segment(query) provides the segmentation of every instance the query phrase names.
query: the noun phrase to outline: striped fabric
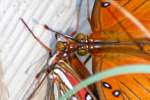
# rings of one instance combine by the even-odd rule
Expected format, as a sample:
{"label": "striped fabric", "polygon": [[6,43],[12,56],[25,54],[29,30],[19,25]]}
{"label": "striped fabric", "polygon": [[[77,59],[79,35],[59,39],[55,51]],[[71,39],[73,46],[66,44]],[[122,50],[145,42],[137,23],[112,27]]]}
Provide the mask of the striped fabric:
{"label": "striped fabric", "polygon": [[[25,27],[19,18],[23,18],[36,34],[44,43],[53,48],[55,44],[54,43],[55,38],[54,37],[53,33],[47,31],[42,27],[44,23],[45,24],[49,25],[51,28],[60,32],[65,33],[69,27],[72,30],[75,25],[75,21],[72,19],[75,19],[76,15],[75,16],[76,6],[76,0],[0,0],[0,48],[2,67],[4,75],[1,79],[3,78],[8,89],[9,96],[9,100],[25,100],[27,96],[27,94],[30,94],[28,90],[30,89],[32,90],[31,86],[34,80],[36,73],[40,71],[40,70],[44,65],[48,56],[48,52],[37,42]],[[44,92],[46,88],[42,88],[43,91],[38,91],[40,92],[35,99],[36,100],[42,100],[45,96]],[[6,94],[7,96],[7,91]]]}

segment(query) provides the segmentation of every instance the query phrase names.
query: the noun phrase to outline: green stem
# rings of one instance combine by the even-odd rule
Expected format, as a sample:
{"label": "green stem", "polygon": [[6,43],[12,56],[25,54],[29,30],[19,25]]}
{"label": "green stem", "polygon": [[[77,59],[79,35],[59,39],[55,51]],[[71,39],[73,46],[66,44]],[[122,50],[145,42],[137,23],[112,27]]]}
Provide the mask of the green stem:
{"label": "green stem", "polygon": [[97,73],[96,74],[91,76],[87,79],[81,82],[77,85],[71,90],[70,89],[67,93],[66,92],[64,96],[60,97],[60,100],[66,100],[66,98],[68,98],[72,96],[72,95],[77,93],[77,92],[83,88],[87,87],[89,85],[99,81],[103,79],[107,79],[106,78],[118,75],[126,74],[141,73],[150,73],[150,65],[144,65],[140,64],[138,65],[130,65],[122,66],[112,69]]}

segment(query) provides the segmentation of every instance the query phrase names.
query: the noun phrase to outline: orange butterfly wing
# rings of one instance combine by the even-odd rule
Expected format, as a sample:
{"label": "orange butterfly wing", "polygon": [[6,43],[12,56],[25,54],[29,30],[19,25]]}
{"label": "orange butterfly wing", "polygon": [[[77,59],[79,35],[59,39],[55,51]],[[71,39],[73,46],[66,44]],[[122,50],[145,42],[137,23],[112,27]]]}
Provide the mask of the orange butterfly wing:
{"label": "orange butterfly wing", "polygon": [[[113,5],[109,4],[105,4],[104,0],[96,0],[95,3],[92,14],[91,21],[91,26],[93,33],[91,34],[91,38],[95,39],[99,39],[105,41],[111,40],[126,41],[131,41],[135,42],[135,40],[147,41],[143,38],[145,37],[142,31],[125,16],[117,9]],[[103,80],[100,82],[96,83],[97,89],[100,96],[101,100],[126,100],[130,99],[133,100],[140,99],[145,100],[150,99],[150,75],[146,74],[142,73],[144,74],[134,74],[118,76],[110,78]],[[93,57],[93,71],[94,73],[113,68],[121,65],[134,64],[150,64],[150,46],[143,46],[143,50],[139,49],[138,46],[129,46],[121,45],[123,46],[118,46],[104,47],[101,49],[94,50],[92,53]],[[135,17],[148,29],[150,29],[150,23],[149,25],[150,17],[150,9],[148,6],[150,5],[150,1],[148,0],[113,0],[120,4],[123,8],[130,12]],[[106,6],[108,5],[108,7],[102,7],[103,5]]]}
{"label": "orange butterfly wing", "polygon": [[[100,1],[103,2],[107,0],[96,0],[97,3],[95,3],[95,8],[93,8],[94,12],[92,12],[92,16],[91,20],[92,28],[93,32],[101,31],[102,32],[109,33],[113,33],[113,34],[117,33],[117,34],[122,36],[123,35],[127,37],[126,35],[127,31],[132,37],[137,38],[143,38],[144,36],[143,32],[142,31],[138,29],[138,27],[134,24],[118,9],[114,6],[110,4],[108,7],[103,7],[99,6],[103,4],[100,3]],[[148,0],[113,0],[115,1],[119,4],[125,9],[133,15],[148,29],[150,29],[150,9],[149,4],[150,6],[150,1]],[[98,14],[99,12],[99,16]],[[118,37],[120,37],[119,35]],[[125,32],[126,31],[126,34]]]}

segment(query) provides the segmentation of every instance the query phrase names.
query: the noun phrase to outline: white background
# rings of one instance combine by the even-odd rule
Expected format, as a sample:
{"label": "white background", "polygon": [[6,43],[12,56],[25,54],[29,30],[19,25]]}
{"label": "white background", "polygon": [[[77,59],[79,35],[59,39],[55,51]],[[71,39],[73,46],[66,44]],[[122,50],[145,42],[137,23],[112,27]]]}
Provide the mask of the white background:
{"label": "white background", "polygon": [[[20,100],[24,99],[23,95],[24,96],[27,90],[31,84],[36,74],[43,66],[48,56],[48,52],[37,42],[25,27],[19,18],[23,18],[36,34],[43,42],[49,46],[49,47],[54,48],[55,44],[55,41],[54,34],[43,29],[42,25],[47,24],[53,29],[63,33],[66,34],[71,31],[75,30],[77,5],[78,5],[79,1],[73,0],[0,0],[0,50],[2,63],[2,67],[4,75],[3,77],[7,86],[9,94],[9,99],[12,100]],[[86,10],[82,9],[82,17],[80,18],[81,22],[80,31],[87,32],[89,33],[90,29],[86,21],[84,16],[86,16]],[[83,8],[85,7],[85,4],[83,4]],[[41,100],[40,97],[39,100]]]}

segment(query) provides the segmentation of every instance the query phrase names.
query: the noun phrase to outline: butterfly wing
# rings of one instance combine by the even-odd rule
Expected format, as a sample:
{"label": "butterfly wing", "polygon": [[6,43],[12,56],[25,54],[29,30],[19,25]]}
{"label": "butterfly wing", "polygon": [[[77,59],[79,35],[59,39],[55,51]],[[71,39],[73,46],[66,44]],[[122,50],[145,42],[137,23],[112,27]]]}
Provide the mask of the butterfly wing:
{"label": "butterfly wing", "polygon": [[[142,32],[136,24],[131,21],[127,16],[118,9],[110,2],[106,2],[106,0],[96,0],[93,9],[91,20],[91,26],[93,33],[91,34],[91,38],[95,39],[99,39],[105,41],[111,41],[115,40],[122,41],[130,41],[135,42],[140,40],[141,41],[146,41],[144,32]],[[114,99],[120,100],[137,99],[141,99],[145,100],[150,98],[150,78],[148,74],[131,74],[118,76],[109,78],[96,83],[96,85],[99,95],[102,100],[116,100]],[[150,52],[149,50],[150,46],[142,46],[142,51],[138,46],[124,45],[119,46],[115,45],[117,46],[105,46],[100,49],[96,49],[92,52],[93,60],[93,71],[94,73],[120,66],[120,65],[135,64],[150,64]],[[150,10],[148,6],[149,4],[150,6],[150,1],[148,0],[113,0],[117,3],[124,9],[127,11],[141,23],[145,28],[149,30],[150,29],[149,24]]]}
{"label": "butterfly wing", "polygon": [[[116,3],[120,5],[119,6],[123,8],[126,12],[121,11],[118,5],[114,5],[113,2],[108,2],[105,0],[96,0],[94,5],[92,14],[91,19],[91,26],[92,30],[94,33],[98,32],[101,34],[101,38],[103,38],[102,32],[105,36],[105,34],[114,34],[113,37],[115,39],[121,36],[123,39],[130,38],[144,38],[145,36],[142,29],[138,29],[140,28],[136,25],[135,26],[135,22],[131,21],[132,19],[127,18],[131,16],[128,15],[131,14],[144,26],[147,31],[149,31],[150,26],[149,21],[150,23],[150,7],[149,9],[150,1],[148,0],[112,0]],[[115,35],[116,32],[118,36]]]}
{"label": "butterfly wing", "polygon": [[[150,98],[150,84],[149,75],[147,74],[130,74],[128,75],[123,75],[106,79],[101,81],[101,82],[96,83],[97,88],[99,92],[100,97],[104,100],[120,99],[121,100],[124,98],[135,99],[146,99]],[[94,73],[98,72],[113,68],[123,65],[132,64],[150,64],[150,58],[148,54],[143,53],[138,50],[136,50],[129,53],[128,52],[124,53],[124,51],[117,51],[117,48],[114,49],[114,51],[109,48],[107,49],[109,49],[108,53],[105,49],[104,52],[97,52],[93,53],[93,70],[96,72]],[[116,97],[114,93],[114,92],[116,91]],[[117,94],[118,92],[118,96]],[[138,51],[138,54],[137,52]]]}

